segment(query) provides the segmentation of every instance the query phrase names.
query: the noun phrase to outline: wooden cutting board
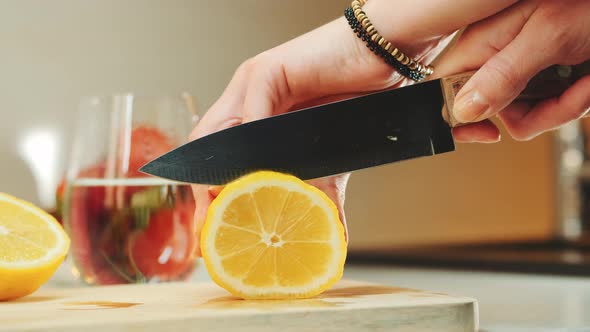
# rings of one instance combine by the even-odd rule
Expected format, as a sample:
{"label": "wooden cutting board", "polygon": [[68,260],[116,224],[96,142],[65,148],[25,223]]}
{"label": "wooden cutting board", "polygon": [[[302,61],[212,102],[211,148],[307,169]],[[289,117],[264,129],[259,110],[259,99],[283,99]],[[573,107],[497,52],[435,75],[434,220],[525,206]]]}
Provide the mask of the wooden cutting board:
{"label": "wooden cutting board", "polygon": [[252,331],[256,332],[269,331],[374,331],[451,332],[476,331],[478,326],[477,303],[473,299],[417,290],[397,288],[342,280],[336,287],[312,299],[282,301],[245,301],[230,296],[226,291],[211,283],[178,283],[143,285],[128,285],[59,289],[43,289],[28,297],[9,302],[0,302],[0,331],[21,332],[47,331],[51,332],[78,331],[88,332],[99,331],[117,332],[152,331]]}

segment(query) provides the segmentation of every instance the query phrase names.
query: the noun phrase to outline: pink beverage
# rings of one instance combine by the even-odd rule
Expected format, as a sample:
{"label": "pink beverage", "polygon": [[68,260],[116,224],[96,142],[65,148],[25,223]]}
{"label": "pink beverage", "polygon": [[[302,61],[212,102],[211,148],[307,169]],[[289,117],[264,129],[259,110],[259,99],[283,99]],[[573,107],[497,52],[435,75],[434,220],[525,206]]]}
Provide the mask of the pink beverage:
{"label": "pink beverage", "polygon": [[110,284],[179,281],[188,278],[196,267],[194,254],[196,243],[193,216],[195,206],[190,186],[183,184],[149,176],[139,171],[143,165],[185,143],[197,119],[192,98],[186,94],[175,96],[138,96],[131,93],[111,96],[88,97],[81,100],[76,132],[73,139],[68,168],[57,195],[63,214],[63,223],[71,239],[70,261],[75,275],[89,284]]}
{"label": "pink beverage", "polygon": [[193,219],[194,201],[190,186],[156,178],[127,178],[115,179],[93,178],[77,178],[68,187],[65,209],[67,221],[65,225],[72,240],[70,259],[72,260],[74,273],[88,284],[103,284],[136,283],[183,280],[190,276],[196,265],[194,254],[196,243]]}

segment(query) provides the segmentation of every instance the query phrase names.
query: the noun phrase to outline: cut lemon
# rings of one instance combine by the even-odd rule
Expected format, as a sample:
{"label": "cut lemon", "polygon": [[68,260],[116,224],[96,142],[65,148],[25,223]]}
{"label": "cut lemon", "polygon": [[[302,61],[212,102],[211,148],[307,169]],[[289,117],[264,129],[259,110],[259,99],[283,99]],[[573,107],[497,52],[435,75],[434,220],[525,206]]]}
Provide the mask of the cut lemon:
{"label": "cut lemon", "polygon": [[6,300],[21,297],[32,293],[50,278],[63,260],[69,248],[70,240],[60,225],[51,215],[29,203],[6,194],[0,193],[0,300]]}
{"label": "cut lemon", "polygon": [[343,227],[336,206],[323,192],[293,176],[272,172],[262,171],[245,176],[227,185],[211,204],[201,236],[203,259],[211,277],[216,283],[236,296],[247,299],[279,299],[312,297],[328,289],[341,278],[346,255],[346,244]]}

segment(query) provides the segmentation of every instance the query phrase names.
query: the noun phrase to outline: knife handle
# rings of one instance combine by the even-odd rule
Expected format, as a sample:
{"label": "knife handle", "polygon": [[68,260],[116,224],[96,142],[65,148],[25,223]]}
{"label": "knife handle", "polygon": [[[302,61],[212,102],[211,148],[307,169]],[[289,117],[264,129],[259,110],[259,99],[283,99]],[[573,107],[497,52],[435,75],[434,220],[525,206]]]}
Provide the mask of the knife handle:
{"label": "knife handle", "polygon": [[[590,60],[581,64],[572,66],[556,65],[550,67],[540,72],[530,80],[523,92],[515,99],[519,101],[538,101],[549,98],[559,96],[575,83],[579,79],[590,74]],[[443,108],[443,117],[452,128],[460,124],[449,111],[453,109],[455,96],[476,71],[471,71],[443,78],[440,80],[445,101],[445,105]]]}

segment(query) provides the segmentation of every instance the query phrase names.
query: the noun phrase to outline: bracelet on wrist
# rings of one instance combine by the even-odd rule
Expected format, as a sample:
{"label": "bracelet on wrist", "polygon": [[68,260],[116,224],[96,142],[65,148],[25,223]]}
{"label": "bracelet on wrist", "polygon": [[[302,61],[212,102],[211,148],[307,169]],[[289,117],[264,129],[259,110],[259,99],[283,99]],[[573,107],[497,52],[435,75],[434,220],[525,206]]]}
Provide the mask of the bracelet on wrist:
{"label": "bracelet on wrist", "polygon": [[345,10],[344,14],[350,26],[359,38],[364,41],[369,49],[374,53],[380,57],[402,75],[417,82],[421,81],[426,77],[432,74],[434,68],[423,64],[409,57],[394,46],[382,36],[379,33],[370,21],[366,14],[362,9],[367,0],[353,0],[350,7]]}

